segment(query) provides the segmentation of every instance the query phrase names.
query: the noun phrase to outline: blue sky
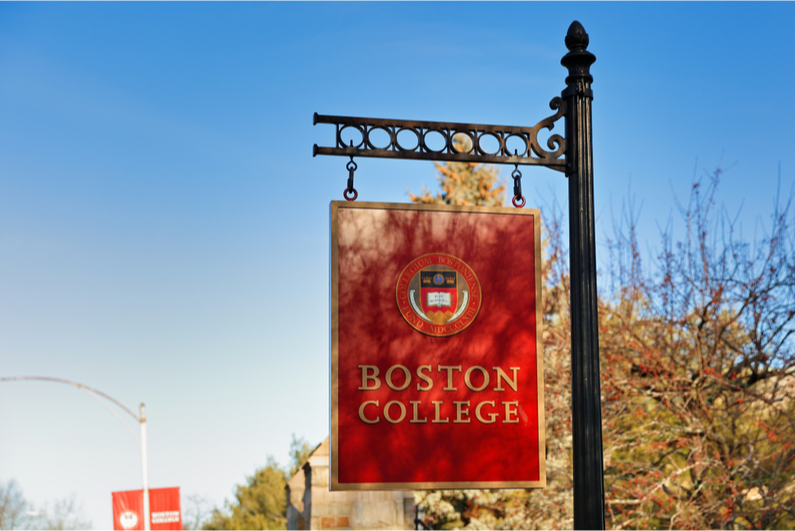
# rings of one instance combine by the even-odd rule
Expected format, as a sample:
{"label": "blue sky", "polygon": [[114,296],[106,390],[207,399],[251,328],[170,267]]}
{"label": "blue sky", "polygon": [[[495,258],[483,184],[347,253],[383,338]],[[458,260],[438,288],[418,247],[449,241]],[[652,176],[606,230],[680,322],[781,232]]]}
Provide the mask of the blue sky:
{"label": "blue sky", "polygon": [[[790,48],[795,6],[789,3],[470,3],[112,3],[0,3],[0,376],[39,375],[71,379],[102,390],[133,408],[143,401],[148,405],[151,486],[180,486],[184,495],[199,494],[218,505],[271,454],[285,464],[292,433],[318,444],[328,433],[328,203],[341,197],[347,175],[344,158],[311,157],[312,144],[331,145],[334,127],[312,124],[312,113],[530,126],[551,114],[547,103],[564,88],[563,39],[572,19],[583,23],[598,61],[592,66],[597,233],[601,245],[609,234],[611,214],[631,189],[639,206],[643,245],[653,253],[660,225],[676,213],[674,195],[685,198],[693,178],[722,164],[728,169],[720,190],[720,202],[739,217],[748,238],[770,222],[780,165],[785,196],[795,181],[795,105],[789,94],[795,81]],[[82,391],[53,383],[0,383],[0,480],[16,479],[28,499],[39,504],[74,493],[96,528],[112,527],[110,491],[140,488],[140,463],[135,441],[117,420]],[[430,162],[361,159],[356,177],[360,200],[403,202],[425,185],[435,189],[435,173]],[[539,167],[525,170],[524,188],[531,207],[566,198],[565,177]]]}

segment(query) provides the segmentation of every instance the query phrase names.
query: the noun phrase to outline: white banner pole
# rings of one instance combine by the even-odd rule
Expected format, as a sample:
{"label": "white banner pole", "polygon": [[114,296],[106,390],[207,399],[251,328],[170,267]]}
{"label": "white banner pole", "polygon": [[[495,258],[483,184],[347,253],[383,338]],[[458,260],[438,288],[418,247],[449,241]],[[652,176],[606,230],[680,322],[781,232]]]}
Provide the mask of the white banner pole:
{"label": "white banner pole", "polygon": [[143,487],[143,505],[144,531],[150,531],[151,528],[150,521],[149,484],[148,479],[148,465],[146,424],[145,407],[143,402],[140,407],[140,424],[142,465]]}

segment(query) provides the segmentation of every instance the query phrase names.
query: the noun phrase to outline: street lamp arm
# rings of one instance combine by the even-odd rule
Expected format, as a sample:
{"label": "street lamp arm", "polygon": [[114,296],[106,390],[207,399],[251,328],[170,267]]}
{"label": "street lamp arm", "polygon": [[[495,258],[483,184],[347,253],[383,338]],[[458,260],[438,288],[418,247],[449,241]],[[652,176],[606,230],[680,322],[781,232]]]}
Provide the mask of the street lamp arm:
{"label": "street lamp arm", "polygon": [[117,405],[129,414],[139,422],[142,422],[142,418],[139,417],[121,403],[104,393],[100,391],[85,385],[71,381],[63,379],[48,377],[1,377],[0,381],[30,380],[53,381],[68,384],[97,394],[109,400]]}
{"label": "street lamp arm", "polygon": [[96,395],[86,389],[81,389],[89,396],[100,404],[105,408],[115,417],[120,421],[131,434],[140,448],[140,439],[126,421],[121,417],[117,411],[111,408],[109,404],[102,400]]}

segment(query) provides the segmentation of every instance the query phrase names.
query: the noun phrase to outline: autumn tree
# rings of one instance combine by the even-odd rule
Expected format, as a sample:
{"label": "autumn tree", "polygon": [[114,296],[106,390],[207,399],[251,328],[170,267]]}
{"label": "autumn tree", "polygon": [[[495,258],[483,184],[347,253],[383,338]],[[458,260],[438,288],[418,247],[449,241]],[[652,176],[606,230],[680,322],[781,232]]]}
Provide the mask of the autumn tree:
{"label": "autumn tree", "polygon": [[[494,166],[474,163],[449,162],[451,163],[434,163],[438,174],[437,178],[441,189],[435,196],[425,187],[419,196],[409,193],[411,202],[425,204],[474,205],[489,206],[503,206],[505,202],[506,187],[499,179],[499,172]],[[458,152],[468,152],[471,148],[471,142],[467,137],[462,140],[454,136],[454,145]]]}
{"label": "autumn tree", "polygon": [[716,212],[716,195],[722,172],[719,168],[713,175],[694,181],[688,204],[680,208],[684,229],[683,237],[675,241],[671,227],[662,234],[662,246],[653,268],[644,268],[636,237],[634,212],[629,207],[610,242],[613,290],[601,298],[600,318],[607,517],[615,528],[783,529],[795,527],[795,255],[795,237],[787,221],[791,200],[773,212],[769,233],[755,243],[742,240],[733,221]]}
{"label": "autumn tree", "polygon": [[[554,201],[545,211],[542,232],[544,295],[543,300],[544,338],[546,448],[547,488],[542,490],[519,489],[419,491],[415,493],[417,504],[425,510],[426,520],[436,529],[468,528],[473,529],[526,529],[569,528],[573,525],[572,508],[572,491],[570,367],[570,328],[568,304],[569,283],[567,253],[563,243],[561,225],[562,213]],[[442,191],[435,196],[426,190],[419,196],[409,195],[415,203],[466,204],[503,206],[505,201],[505,186],[499,183],[497,170],[490,166],[454,162],[436,165]]]}
{"label": "autumn tree", "polygon": [[[599,304],[607,526],[618,529],[697,528],[708,529],[795,528],[795,235],[789,222],[791,199],[780,209],[777,200],[767,235],[753,243],[743,239],[734,223],[718,210],[716,194],[722,173],[720,169],[704,179],[694,180],[688,202],[679,208],[685,232],[677,239],[670,224],[661,236],[661,250],[648,265],[642,259],[636,231],[637,216],[631,205],[618,216],[607,244],[610,267],[601,272]],[[542,490],[460,491],[420,491],[415,495],[434,528],[564,528],[572,526],[569,270],[559,208],[544,209],[543,241],[545,390],[548,487]],[[447,202],[450,192],[432,196],[427,191],[414,202]],[[440,182],[452,173],[440,171]]]}

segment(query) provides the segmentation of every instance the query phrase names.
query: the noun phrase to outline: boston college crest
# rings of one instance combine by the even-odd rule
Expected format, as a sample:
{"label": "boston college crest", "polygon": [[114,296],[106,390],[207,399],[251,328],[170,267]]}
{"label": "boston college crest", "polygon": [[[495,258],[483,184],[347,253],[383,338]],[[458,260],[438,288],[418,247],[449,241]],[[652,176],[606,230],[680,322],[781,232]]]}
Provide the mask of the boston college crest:
{"label": "boston college crest", "polygon": [[396,293],[398,308],[408,324],[418,331],[428,335],[439,337],[449,336],[462,331],[474,321],[480,309],[482,295],[479,282],[475,273],[465,262],[454,256],[441,253],[431,253],[415,258],[404,269],[398,279]]}

